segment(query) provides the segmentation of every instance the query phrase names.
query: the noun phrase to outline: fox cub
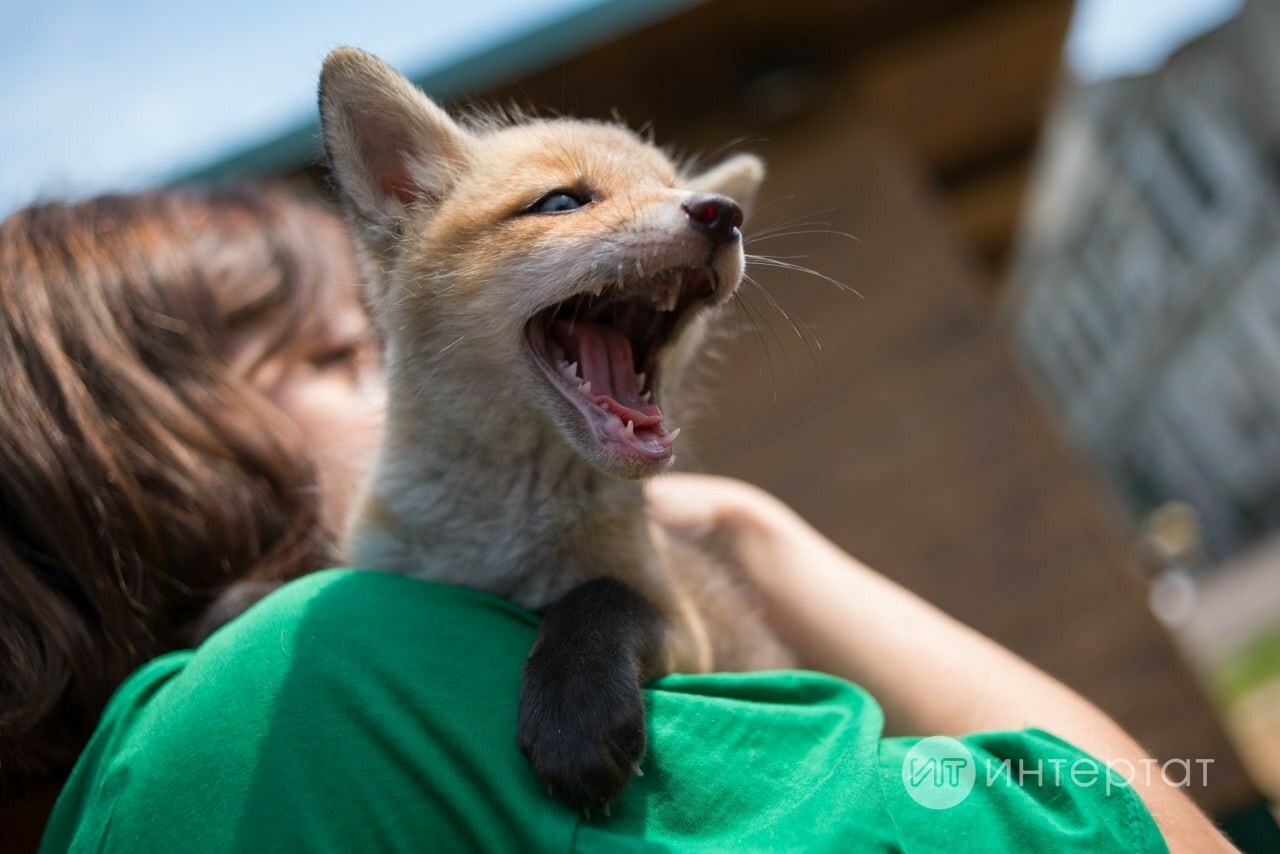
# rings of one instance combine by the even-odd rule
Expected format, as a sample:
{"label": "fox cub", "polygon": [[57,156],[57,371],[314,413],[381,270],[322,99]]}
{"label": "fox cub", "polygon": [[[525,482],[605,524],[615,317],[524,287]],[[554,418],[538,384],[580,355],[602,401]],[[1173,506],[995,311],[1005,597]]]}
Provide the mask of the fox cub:
{"label": "fox cub", "polygon": [[742,153],[704,172],[684,174],[658,149],[614,124],[574,120],[456,121],[394,70],[368,53],[344,47],[327,56],[319,85],[323,137],[334,180],[367,262],[372,313],[383,342],[389,387],[388,416],[375,467],[349,521],[346,556],[355,565],[484,590],[542,614],[540,633],[522,672],[518,742],[546,787],[579,809],[606,805],[627,785],[646,747],[642,684],[663,673],[774,668],[791,664],[790,655],[755,616],[749,594],[712,557],[666,535],[648,520],[641,480],[670,468],[678,435],[664,408],[713,311],[731,298],[743,275],[742,212],[764,177],[760,160]]}

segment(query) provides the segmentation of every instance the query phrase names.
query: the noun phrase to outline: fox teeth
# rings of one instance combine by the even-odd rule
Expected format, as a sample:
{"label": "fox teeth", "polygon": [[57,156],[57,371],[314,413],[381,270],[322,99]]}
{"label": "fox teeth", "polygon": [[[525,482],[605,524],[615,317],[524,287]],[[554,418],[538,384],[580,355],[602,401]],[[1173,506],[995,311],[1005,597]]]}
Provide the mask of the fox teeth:
{"label": "fox teeth", "polygon": [[668,433],[667,436],[668,440],[673,442],[678,437],[681,432],[682,428],[677,427],[676,429]]}
{"label": "fox teeth", "polygon": [[591,383],[588,381],[583,383],[579,387],[579,392],[585,396],[590,396],[592,389]]}
{"label": "fox teeth", "polygon": [[574,362],[565,364],[560,368],[561,372],[566,378],[573,379],[577,379],[577,371],[578,363]]}
{"label": "fox teeth", "polygon": [[651,392],[645,391],[640,397],[641,401],[647,404],[651,402],[652,397]]}
{"label": "fox teeth", "polygon": [[628,420],[626,424],[625,431],[625,435],[629,438],[634,438],[635,433],[634,430],[634,424],[633,420]]}
{"label": "fox teeth", "polygon": [[637,384],[636,382],[637,388],[643,389],[647,378],[645,373],[638,373],[636,376]]}

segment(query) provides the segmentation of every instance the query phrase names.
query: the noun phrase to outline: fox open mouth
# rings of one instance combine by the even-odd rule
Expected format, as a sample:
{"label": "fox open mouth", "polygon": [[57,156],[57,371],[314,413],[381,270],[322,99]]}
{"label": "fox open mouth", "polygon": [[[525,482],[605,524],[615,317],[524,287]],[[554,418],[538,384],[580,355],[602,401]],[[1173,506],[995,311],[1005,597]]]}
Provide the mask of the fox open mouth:
{"label": "fox open mouth", "polygon": [[640,461],[660,461],[670,458],[679,429],[667,431],[658,402],[659,354],[676,336],[693,309],[709,301],[716,291],[716,274],[707,267],[673,269],[641,281],[599,286],[540,312],[527,325],[527,335],[537,363],[558,391],[581,412],[597,443],[608,453]]}

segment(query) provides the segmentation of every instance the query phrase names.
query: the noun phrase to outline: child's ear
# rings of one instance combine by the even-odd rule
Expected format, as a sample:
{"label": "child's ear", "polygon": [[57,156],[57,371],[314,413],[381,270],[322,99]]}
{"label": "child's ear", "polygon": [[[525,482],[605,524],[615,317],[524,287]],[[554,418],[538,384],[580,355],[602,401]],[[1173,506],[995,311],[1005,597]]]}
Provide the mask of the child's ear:
{"label": "child's ear", "polygon": [[333,50],[324,62],[319,89],[319,104],[324,146],[340,192],[352,214],[376,230],[392,229],[413,205],[440,200],[468,161],[474,140],[441,109],[399,73],[373,55],[350,47]]}
{"label": "child's ear", "polygon": [[687,180],[686,187],[697,192],[706,192],[722,194],[735,200],[748,216],[754,203],[756,195],[764,178],[765,172],[764,165],[760,158],[750,154],[740,153],[701,173],[693,176]]}

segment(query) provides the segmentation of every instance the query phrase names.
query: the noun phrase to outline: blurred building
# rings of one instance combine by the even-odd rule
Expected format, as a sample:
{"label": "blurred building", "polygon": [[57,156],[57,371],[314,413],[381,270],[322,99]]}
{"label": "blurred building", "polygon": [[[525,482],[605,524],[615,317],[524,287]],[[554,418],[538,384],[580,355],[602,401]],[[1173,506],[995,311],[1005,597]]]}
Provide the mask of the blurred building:
{"label": "blurred building", "polygon": [[1199,512],[1209,554],[1223,558],[1280,526],[1280,50],[1280,3],[1252,0],[1238,17],[1181,49],[1155,74],[1067,88],[1048,127],[1038,190],[1012,276],[1017,345],[1075,440],[1103,466],[1137,518],[1172,499],[1190,503]]}

